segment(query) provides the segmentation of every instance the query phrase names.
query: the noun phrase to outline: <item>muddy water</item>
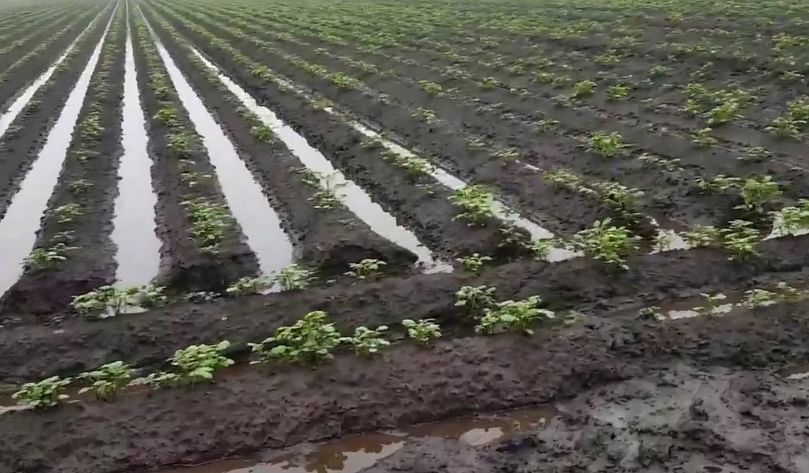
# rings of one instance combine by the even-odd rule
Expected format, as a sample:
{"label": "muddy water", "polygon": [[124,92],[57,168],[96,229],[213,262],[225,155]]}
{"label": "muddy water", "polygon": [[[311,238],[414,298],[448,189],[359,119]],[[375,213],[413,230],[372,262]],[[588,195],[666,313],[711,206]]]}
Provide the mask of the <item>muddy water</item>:
{"label": "muddy water", "polygon": [[106,9],[101,11],[66,49],[51,66],[20,94],[0,116],[0,136],[4,135],[7,129],[43,84],[48,81],[56,69],[75,46],[79,39],[84,35],[93,27]]}
{"label": "muddy water", "polygon": [[540,429],[556,415],[557,411],[552,406],[541,406],[473,417],[467,417],[414,426],[403,431],[391,432],[381,432],[347,436],[337,440],[320,444],[294,447],[278,456],[268,452],[258,459],[238,458],[197,466],[165,470],[161,473],[356,473],[403,448],[411,440],[421,438],[440,438],[458,441],[468,445],[478,446],[509,438],[517,434]]}
{"label": "muddy water", "polygon": [[234,147],[185,78],[161,43],[152,31],[156,46],[173,84],[197,131],[201,135],[227,203],[247,239],[249,246],[257,256],[261,270],[265,275],[277,272],[293,262],[293,249],[291,241],[282,228],[279,216],[270,205],[261,188],[238,155]]}
{"label": "muddy water", "polygon": [[96,46],[86,66],[69,95],[63,110],[47,138],[46,142],[34,164],[22,181],[19,192],[14,195],[5,215],[0,221],[0,290],[0,295],[8,290],[17,280],[22,273],[24,261],[32,249],[36,240],[36,233],[40,226],[40,221],[47,207],[48,201],[57,182],[88,87],[91,77],[99,58],[103,43],[115,14],[114,11],[107,23],[104,34]]}
{"label": "muddy water", "polygon": [[116,257],[117,267],[116,280],[123,286],[143,285],[148,283],[157,275],[159,268],[161,243],[155,232],[155,208],[157,201],[151,182],[151,161],[147,153],[146,144],[148,140],[144,120],[144,115],[139,98],[131,34],[128,29],[127,34],[123,106],[122,141],[124,152],[121,158],[119,170],[119,194],[115,202],[115,213],[111,237],[117,248]]}
{"label": "muddy water", "polygon": [[414,253],[418,258],[418,263],[434,272],[450,270],[452,266],[435,261],[430,252],[413,233],[398,224],[393,216],[385,211],[361,188],[338,171],[324,155],[308,143],[306,139],[286,124],[271,110],[258,104],[255,99],[197,51],[193,49],[194,53],[212,70],[218,73],[221,81],[247,108],[258,116],[284,143],[301,161],[304,166],[324,177],[323,184],[338,189],[337,193],[345,206],[379,235]]}

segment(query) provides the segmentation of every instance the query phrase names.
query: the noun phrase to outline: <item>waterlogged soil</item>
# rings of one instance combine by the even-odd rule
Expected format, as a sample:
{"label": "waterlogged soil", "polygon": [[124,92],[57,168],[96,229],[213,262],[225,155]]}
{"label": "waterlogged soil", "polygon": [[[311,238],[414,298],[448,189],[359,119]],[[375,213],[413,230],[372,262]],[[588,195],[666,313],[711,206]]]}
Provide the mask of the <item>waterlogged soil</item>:
{"label": "waterlogged soil", "polygon": [[[59,174],[59,179],[48,202],[48,211],[76,202],[81,205],[82,213],[67,223],[60,223],[53,217],[44,217],[34,247],[43,248],[53,244],[60,232],[72,231],[64,243],[72,247],[67,261],[56,264],[47,271],[27,268],[20,280],[4,295],[2,310],[26,314],[46,314],[58,311],[67,306],[73,297],[114,282],[115,267],[114,258],[115,248],[109,236],[112,229],[113,204],[117,191],[118,178],[117,169],[121,152],[121,111],[123,90],[125,23],[123,13],[118,12],[104,41],[97,64],[89,83],[66,155]],[[80,126],[87,118],[98,112],[98,124],[104,124],[96,139],[85,138]],[[87,189],[77,193],[71,185],[82,179],[88,183]]]}
{"label": "waterlogged soil", "polygon": [[[12,411],[0,416],[0,467],[3,471],[106,472],[140,471],[181,464],[196,464],[252,452],[265,448],[280,448],[357,433],[404,428],[415,424],[470,414],[565,400],[590,389],[612,401],[626,400],[620,388],[614,392],[609,383],[648,377],[673,364],[686,363],[709,369],[717,365],[731,370],[772,369],[809,360],[807,303],[774,307],[764,312],[747,312],[730,317],[699,317],[673,323],[665,321],[643,323],[635,319],[593,317],[571,325],[541,327],[533,337],[515,334],[492,337],[460,336],[426,348],[409,343],[397,344],[375,359],[361,359],[347,353],[319,368],[246,367],[227,370],[215,384],[153,391],[123,396],[111,403],[89,402],[70,403],[46,412]],[[803,435],[798,411],[806,402],[804,390],[778,396],[762,396],[763,409],[772,409],[772,414],[752,411],[754,416],[783,415],[797,431],[779,451],[786,456],[801,444],[796,436]],[[629,393],[656,406],[664,406],[669,402],[709,424],[710,415],[729,415],[713,407],[709,389],[699,392],[706,400],[691,406],[676,392],[659,395],[649,387],[644,395],[637,389]],[[628,431],[625,439],[612,442],[608,434],[593,435],[580,461],[572,457],[565,461],[585,462],[589,457],[603,456],[602,462],[633,455],[633,437]],[[626,416],[643,412],[644,405],[628,412],[593,401],[586,410],[620,426],[633,426]],[[709,449],[716,444],[716,436],[683,426],[693,437],[670,441]],[[547,455],[555,459],[576,444],[561,430]],[[680,391],[693,393],[700,384],[676,375],[668,384],[685,386]],[[642,449],[641,461],[666,455],[668,448],[647,446]],[[771,424],[773,445],[779,443],[776,427]],[[52,435],[50,425],[60,425],[60,435]],[[661,422],[677,418],[661,412]],[[685,453],[678,453],[674,460],[692,458]],[[660,437],[652,432],[643,434],[652,439]]]}
{"label": "waterlogged soil", "polygon": [[806,451],[809,435],[806,407],[809,403],[809,380],[789,380],[767,373],[741,372],[720,368],[701,370],[681,365],[656,372],[649,376],[612,384],[583,393],[570,401],[557,404],[559,414],[540,429],[491,445],[479,446],[429,439],[409,443],[364,472],[369,473],[460,471],[479,473],[488,472],[636,471],[653,472],[681,471],[730,472],[750,471],[803,473],[809,470],[809,456]]}
{"label": "waterlogged soil", "polygon": [[201,62],[191,60],[192,54],[189,50],[179,47],[162,32],[157,25],[153,25],[178,66],[201,95],[207,107],[227,133],[242,157],[260,182],[269,200],[283,216],[285,230],[296,237],[296,249],[303,263],[317,269],[321,276],[338,275],[348,270],[350,264],[366,258],[380,259],[388,263],[389,268],[407,269],[413,265],[415,256],[391,242],[373,233],[369,227],[343,208],[319,209],[314,208],[315,190],[302,182],[301,169],[304,165],[284,145],[278,137],[266,142],[254,137],[252,125],[237,113],[242,104],[222,84],[218,87],[207,78],[207,69]]}

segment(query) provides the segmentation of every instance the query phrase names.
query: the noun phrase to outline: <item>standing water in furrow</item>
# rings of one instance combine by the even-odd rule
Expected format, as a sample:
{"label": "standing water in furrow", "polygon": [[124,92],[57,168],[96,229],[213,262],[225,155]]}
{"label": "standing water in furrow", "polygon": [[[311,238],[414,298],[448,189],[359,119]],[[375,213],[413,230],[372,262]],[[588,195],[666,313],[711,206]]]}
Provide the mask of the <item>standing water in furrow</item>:
{"label": "standing water in furrow", "polygon": [[160,262],[160,251],[161,243],[155,232],[155,208],[157,201],[151,182],[151,161],[147,152],[148,139],[144,121],[144,114],[140,103],[132,44],[131,31],[127,30],[123,111],[123,153],[119,170],[119,194],[115,202],[115,216],[113,222],[112,238],[117,247],[116,256],[117,265],[116,280],[123,286],[148,284],[158,273]]}
{"label": "standing water in furrow", "polygon": [[58,179],[89,84],[99,58],[102,46],[115,14],[109,19],[101,39],[95,47],[86,66],[80,76],[36,161],[22,182],[19,192],[13,197],[6,213],[0,222],[0,279],[0,294],[5,293],[15,282],[23,272],[23,265],[36,240],[36,233],[49,199]]}
{"label": "standing water in furrow", "polygon": [[238,156],[232,144],[207,110],[159,40],[152,32],[156,47],[183,105],[187,110],[197,132],[201,135],[228,205],[246,237],[249,246],[257,256],[262,273],[269,274],[277,272],[293,262],[293,245],[281,226],[279,217],[266,199],[261,188],[243,162]]}
{"label": "standing water in furrow", "polygon": [[56,69],[73,49],[79,40],[86,32],[90,30],[99,18],[107,10],[102,10],[78,36],[73,41],[51,66],[20,94],[0,116],[0,137],[4,134],[10,125],[43,84],[48,81]]}
{"label": "standing water in furrow", "polygon": [[377,234],[410,251],[417,256],[418,262],[432,272],[448,270],[450,266],[437,262],[433,257],[429,249],[419,241],[415,234],[398,224],[395,218],[372,200],[370,196],[352,181],[345,178],[322,153],[310,145],[306,139],[286,124],[271,110],[258,104],[255,99],[196,50],[192,50],[208,68],[218,74],[220,79],[225,85],[247,108],[258,116],[284,143],[300,160],[310,170],[327,177],[330,185],[340,189],[340,197],[345,206],[366,223]]}

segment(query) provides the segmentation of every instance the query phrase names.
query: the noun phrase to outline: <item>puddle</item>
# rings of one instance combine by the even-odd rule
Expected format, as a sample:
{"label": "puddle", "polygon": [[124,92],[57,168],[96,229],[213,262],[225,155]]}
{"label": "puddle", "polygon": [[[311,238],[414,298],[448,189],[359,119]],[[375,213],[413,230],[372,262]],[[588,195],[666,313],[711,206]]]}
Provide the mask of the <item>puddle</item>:
{"label": "puddle", "polygon": [[73,41],[51,66],[23,91],[0,116],[0,137],[4,134],[8,128],[42,85],[48,81],[56,69],[73,49],[78,42],[96,23],[105,10],[102,10],[78,36]]}
{"label": "puddle", "polygon": [[232,144],[178,68],[160,41],[152,31],[156,47],[182,103],[187,110],[196,130],[201,136],[216,174],[228,206],[247,239],[249,246],[257,256],[262,273],[268,275],[279,271],[293,262],[293,249],[291,241],[282,228],[279,216],[270,205],[261,188],[236,152]]}
{"label": "puddle", "polygon": [[427,424],[417,425],[400,432],[382,432],[353,435],[325,443],[294,448],[299,451],[306,448],[301,454],[291,450],[268,461],[242,458],[189,467],[162,470],[163,473],[356,473],[371,466],[405,446],[409,440],[424,438],[440,438],[457,441],[470,445],[478,446],[508,438],[521,433],[540,429],[558,413],[553,406],[541,406],[491,414],[477,417],[467,417]]}
{"label": "puddle", "polygon": [[809,379],[809,363],[801,365],[796,368],[785,373],[785,377],[787,380],[800,381],[807,379]]}
{"label": "puddle", "polygon": [[126,286],[138,286],[148,284],[158,273],[160,262],[160,251],[161,243],[155,232],[155,207],[158,201],[151,184],[151,170],[152,162],[148,155],[146,146],[148,139],[138,90],[131,34],[128,27],[127,34],[123,104],[122,141],[124,151],[120,162],[118,187],[119,193],[115,202],[115,213],[111,238],[117,247],[116,258],[117,265],[116,278],[119,284]]}
{"label": "puddle", "polygon": [[63,110],[50,133],[42,150],[23,180],[18,193],[14,195],[5,215],[0,221],[0,267],[0,295],[6,292],[19,278],[23,271],[23,264],[36,242],[36,233],[50,197],[58,179],[89,84],[90,80],[115,13],[114,11],[106,26],[103,36],[96,46],[86,66],[69,95]]}
{"label": "puddle", "polygon": [[[555,238],[554,234],[548,230],[525,218],[519,216],[503,202],[495,200],[492,205],[495,216],[504,221],[509,221],[528,232],[532,240],[543,240]],[[335,111],[330,107],[323,107],[326,112],[338,114],[350,125],[365,136],[376,139],[387,149],[401,156],[412,158],[418,157],[415,153],[384,137],[377,132],[358,122],[348,118],[343,114]],[[430,175],[450,190],[457,190],[467,187],[469,184],[431,162],[431,167]],[[568,249],[553,247],[548,256],[548,261],[555,262],[572,258],[581,255]]]}
{"label": "puddle", "polygon": [[418,257],[418,263],[432,272],[446,271],[451,270],[451,265],[435,261],[429,249],[423,245],[413,233],[398,224],[394,217],[373,201],[367,193],[337,170],[325,156],[309,144],[306,139],[280,120],[274,112],[256,102],[254,98],[196,50],[191,49],[207,67],[216,72],[223,83],[247,108],[258,116],[284,143],[307,168],[325,177],[323,184],[339,189],[338,194],[342,203],[353,213],[362,220],[377,234],[410,251]]}

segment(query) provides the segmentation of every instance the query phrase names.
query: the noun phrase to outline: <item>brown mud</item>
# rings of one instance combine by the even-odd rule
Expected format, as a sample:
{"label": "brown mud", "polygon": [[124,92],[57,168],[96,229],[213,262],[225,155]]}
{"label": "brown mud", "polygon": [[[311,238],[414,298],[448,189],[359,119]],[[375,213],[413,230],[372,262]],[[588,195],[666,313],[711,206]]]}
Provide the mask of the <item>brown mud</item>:
{"label": "brown mud", "polygon": [[[112,403],[91,402],[65,405],[45,412],[13,411],[0,416],[0,469],[22,473],[37,471],[106,473],[143,470],[180,464],[193,464],[269,448],[276,448],[363,432],[391,429],[446,418],[562,400],[592,388],[609,392],[609,383],[646,376],[673,363],[748,369],[782,367],[809,359],[807,304],[774,306],[765,313],[749,312],[726,318],[694,318],[676,322],[640,323],[636,320],[594,318],[571,325],[539,329],[533,338],[514,334],[492,337],[454,338],[427,349],[408,343],[394,346],[377,359],[366,360],[344,355],[315,370],[305,368],[245,369],[223,374],[216,384],[154,391],[142,396],[125,396]],[[704,418],[711,413],[710,401],[701,409],[699,404],[689,410]],[[605,407],[605,414],[617,422],[621,416]],[[61,434],[53,436],[48,425],[59,425]],[[568,443],[560,434],[559,447]],[[703,443],[714,437],[702,435]]]}

